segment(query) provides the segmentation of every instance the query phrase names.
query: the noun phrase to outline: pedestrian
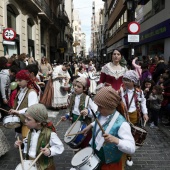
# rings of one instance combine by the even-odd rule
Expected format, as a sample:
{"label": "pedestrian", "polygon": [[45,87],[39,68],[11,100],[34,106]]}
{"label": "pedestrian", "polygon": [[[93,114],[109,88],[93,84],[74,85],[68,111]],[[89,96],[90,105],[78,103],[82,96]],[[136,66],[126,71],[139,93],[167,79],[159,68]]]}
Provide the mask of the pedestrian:
{"label": "pedestrian", "polygon": [[66,108],[68,105],[67,101],[68,97],[68,92],[65,88],[66,86],[66,89],[69,85],[70,76],[68,72],[69,67],[70,69],[70,64],[65,62],[63,64],[55,67],[53,73],[52,72],[53,86],[54,91],[53,96],[52,103],[52,107],[60,109],[62,108]]}
{"label": "pedestrian", "polygon": [[116,110],[117,107],[120,103],[121,99],[115,90],[111,87],[104,87],[94,96],[94,101],[98,106],[97,118],[102,127],[105,132],[104,135],[98,125],[97,121],[95,121],[86,127],[82,132],[85,134],[91,129],[93,128],[92,133],[91,147],[94,149],[94,153],[98,156],[101,161],[100,168],[102,170],[122,170],[124,169],[122,161],[122,157],[123,153],[132,154],[135,152],[135,142],[133,137],[131,133],[131,129],[130,126],[123,116]]}
{"label": "pedestrian", "polygon": [[24,138],[26,137],[29,130],[24,124],[25,124],[25,112],[31,105],[39,103],[38,102],[38,98],[39,90],[37,86],[34,82],[30,77],[30,74],[28,70],[20,70],[16,75],[16,79],[20,88],[15,99],[14,109],[10,109],[9,112],[9,114],[14,115],[20,116],[19,117],[22,124],[22,126],[16,129],[17,134],[18,133],[22,133],[22,137]]}
{"label": "pedestrian", "polygon": [[91,67],[90,65],[88,73],[90,81],[90,86],[89,90],[90,94],[95,95],[96,93],[97,82],[95,81],[99,78],[95,75],[96,73],[95,69],[92,65]]}
{"label": "pedestrian", "polygon": [[[13,76],[14,78],[19,69],[17,66],[12,66],[8,69],[6,66],[7,60],[5,57],[0,57],[0,64],[1,62],[0,67],[0,107],[6,110],[10,110],[9,103],[9,102],[11,91],[10,87],[11,79]],[[2,122],[3,118],[9,114],[5,113],[7,112],[1,111],[1,115],[0,122]]]}
{"label": "pedestrian", "polygon": [[[139,79],[137,74],[136,71],[132,70],[128,70],[123,76],[123,85],[120,89],[120,95],[127,109],[129,118],[131,123],[138,126],[142,116],[143,114],[143,117],[144,121],[148,121],[148,113],[146,105],[146,100],[144,96],[143,91],[139,88],[138,87]],[[127,158],[127,165],[132,166],[133,164],[133,162],[130,155],[128,155]]]}
{"label": "pedestrian", "polygon": [[[30,106],[26,112],[25,117],[26,117],[25,122],[26,125],[30,130],[26,138],[23,143],[24,143],[24,152],[26,155],[26,159],[31,160],[35,159],[40,153],[41,152],[43,153],[37,161],[36,166],[37,164],[37,169],[48,170],[55,170],[55,164],[53,160],[53,156],[58,155],[63,153],[64,149],[63,143],[61,141],[57,135],[56,132],[52,131],[52,129],[47,126],[48,114],[47,110],[45,106],[41,104],[35,104],[31,106]],[[16,141],[14,145],[17,149],[22,143],[21,141]],[[50,147],[44,148],[48,143]]]}
{"label": "pedestrian", "polygon": [[150,128],[153,128],[158,129],[158,125],[159,113],[161,106],[161,104],[163,100],[163,96],[162,94],[163,90],[161,86],[157,85],[153,87],[152,92],[149,97],[148,100],[150,101],[150,105],[149,109],[151,116],[150,115],[150,119],[151,125],[150,123]]}
{"label": "pedestrian", "polygon": [[114,49],[112,53],[112,61],[103,66],[102,70],[101,71],[99,85],[97,86],[97,90],[98,89],[104,86],[112,86],[112,88],[116,89],[114,90],[119,90],[122,83],[122,78],[124,74],[127,70],[127,68],[120,65],[120,61],[122,57],[122,51],[121,51],[118,49]]}

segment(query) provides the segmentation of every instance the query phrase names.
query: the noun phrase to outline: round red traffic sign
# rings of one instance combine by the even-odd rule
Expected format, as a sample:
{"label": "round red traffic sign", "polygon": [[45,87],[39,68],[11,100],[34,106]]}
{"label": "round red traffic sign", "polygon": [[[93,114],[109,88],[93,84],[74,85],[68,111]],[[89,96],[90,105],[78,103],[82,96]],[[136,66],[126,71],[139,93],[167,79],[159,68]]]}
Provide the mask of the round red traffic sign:
{"label": "round red traffic sign", "polygon": [[139,23],[135,22],[130,22],[128,25],[128,29],[129,33],[133,34],[137,34],[140,30],[140,26]]}
{"label": "round red traffic sign", "polygon": [[5,28],[7,29],[3,30],[3,38],[6,40],[14,40],[16,37],[16,31],[14,29],[10,28]]}

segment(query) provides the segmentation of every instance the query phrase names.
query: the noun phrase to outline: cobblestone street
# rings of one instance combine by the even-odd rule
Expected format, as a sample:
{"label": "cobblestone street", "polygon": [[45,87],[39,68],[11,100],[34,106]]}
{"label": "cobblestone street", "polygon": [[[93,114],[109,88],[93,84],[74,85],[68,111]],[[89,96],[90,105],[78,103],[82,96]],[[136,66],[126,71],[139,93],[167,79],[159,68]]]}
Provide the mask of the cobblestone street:
{"label": "cobblestone street", "polygon": [[[131,167],[127,167],[124,169],[129,170],[169,170],[170,168],[170,137],[168,129],[163,129],[165,128],[161,127],[160,130],[154,130],[147,127],[148,132],[148,136],[144,146],[137,150],[137,151],[133,157],[134,165]],[[15,134],[13,129],[4,129],[3,127],[3,130],[11,146],[11,147],[10,151],[0,158],[0,170],[14,170],[20,161],[19,155],[19,151],[13,147],[14,142],[15,138],[14,139]],[[65,146],[65,150],[63,154],[59,156],[56,156],[55,159],[57,170],[69,170],[71,166],[70,163],[73,156],[73,152],[68,146],[64,144]],[[67,122],[61,123],[59,124],[57,128],[57,133],[62,141],[63,141],[63,137],[65,133],[69,126],[69,122],[65,121]],[[53,111],[49,111],[49,119],[53,121],[55,125],[59,120],[64,111],[57,112]]]}

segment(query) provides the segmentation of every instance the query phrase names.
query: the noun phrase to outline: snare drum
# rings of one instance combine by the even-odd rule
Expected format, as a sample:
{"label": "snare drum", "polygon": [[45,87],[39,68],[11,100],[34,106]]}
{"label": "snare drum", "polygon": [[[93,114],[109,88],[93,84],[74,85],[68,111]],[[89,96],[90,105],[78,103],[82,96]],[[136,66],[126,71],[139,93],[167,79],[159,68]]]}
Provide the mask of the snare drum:
{"label": "snare drum", "polygon": [[131,131],[135,141],[136,146],[142,146],[145,140],[147,135],[147,131],[144,129],[143,128],[132,125],[131,126]]}
{"label": "snare drum", "polygon": [[74,156],[71,161],[72,166],[77,169],[82,170],[96,170],[98,167],[100,162],[99,158],[95,155],[92,148],[91,147],[87,147],[81,150],[77,153]]}
{"label": "snare drum", "polygon": [[[29,169],[29,168],[33,161],[31,160],[23,160],[24,169],[26,170]],[[16,170],[23,170],[21,163],[20,164],[19,163],[15,169]],[[36,164],[34,164],[31,168],[30,170],[37,170]]]}
{"label": "snare drum", "polygon": [[3,126],[6,128],[13,129],[11,128],[16,128],[21,126],[20,122],[20,118],[16,116],[12,115],[10,115],[3,118]]}
{"label": "snare drum", "polygon": [[69,90],[70,92],[70,85],[66,85],[68,86],[61,86],[61,87],[63,90],[68,92]]}
{"label": "snare drum", "polygon": [[[91,138],[91,132],[90,132],[85,136],[82,134],[75,135],[71,136],[67,136],[68,132],[71,132],[68,134],[76,134],[81,131],[88,126],[83,122],[79,121],[78,121],[74,123],[73,123],[70,128],[66,131],[64,138],[64,142],[70,146],[71,148],[76,149],[81,147],[82,148],[86,147],[88,144]],[[72,129],[71,131],[69,130]],[[74,124],[74,128],[73,126]]]}

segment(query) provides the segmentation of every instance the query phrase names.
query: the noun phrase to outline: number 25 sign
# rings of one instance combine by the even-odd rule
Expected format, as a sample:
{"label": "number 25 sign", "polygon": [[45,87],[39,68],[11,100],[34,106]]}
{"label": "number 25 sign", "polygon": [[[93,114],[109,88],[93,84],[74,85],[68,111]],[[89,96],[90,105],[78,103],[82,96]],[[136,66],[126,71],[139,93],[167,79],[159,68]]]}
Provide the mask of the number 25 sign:
{"label": "number 25 sign", "polygon": [[3,38],[6,40],[14,40],[16,36],[16,31],[14,29],[10,28],[7,28],[3,30]]}

